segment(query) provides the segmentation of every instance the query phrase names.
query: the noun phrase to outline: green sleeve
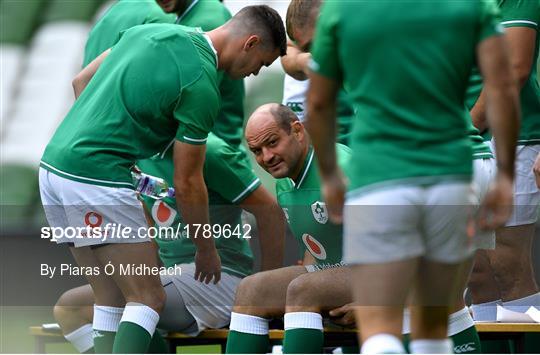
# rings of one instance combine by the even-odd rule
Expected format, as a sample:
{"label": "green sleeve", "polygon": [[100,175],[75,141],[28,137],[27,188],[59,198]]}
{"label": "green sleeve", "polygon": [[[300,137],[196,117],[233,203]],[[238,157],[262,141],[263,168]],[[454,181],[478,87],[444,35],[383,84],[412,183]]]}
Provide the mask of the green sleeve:
{"label": "green sleeve", "polygon": [[310,66],[313,71],[323,76],[335,79],[341,82],[342,78],[342,70],[339,63],[338,36],[337,32],[339,19],[339,1],[329,1],[324,3],[321,12],[317,25],[315,34],[312,52],[312,61]]}
{"label": "green sleeve", "polygon": [[179,122],[176,139],[182,142],[195,145],[206,144],[207,137],[214,124],[220,104],[219,99],[219,95],[215,81],[207,71],[203,69],[201,76],[193,83],[183,89],[180,98],[174,111],[174,116]]}
{"label": "green sleeve", "polygon": [[208,137],[206,159],[204,169],[205,179],[208,189],[216,192],[229,201],[237,204],[243,201],[247,196],[261,185],[260,179],[256,176],[251,168],[238,150],[232,147],[220,138],[211,133]]}
{"label": "green sleeve", "polygon": [[500,12],[494,0],[487,0],[485,1],[480,1],[480,14],[479,19],[480,19],[478,35],[477,40],[477,44],[489,37],[496,35],[501,35],[503,32],[502,26],[500,24]]}
{"label": "green sleeve", "polygon": [[538,29],[538,25],[540,22],[540,0],[504,0],[500,5],[502,20],[502,25],[506,27],[528,27]]}

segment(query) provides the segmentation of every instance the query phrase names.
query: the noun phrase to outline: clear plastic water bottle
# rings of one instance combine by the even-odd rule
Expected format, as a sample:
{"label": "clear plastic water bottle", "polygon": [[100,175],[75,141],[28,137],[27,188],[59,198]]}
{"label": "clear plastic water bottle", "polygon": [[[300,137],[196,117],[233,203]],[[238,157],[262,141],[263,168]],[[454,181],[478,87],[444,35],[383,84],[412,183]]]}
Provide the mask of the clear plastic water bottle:
{"label": "clear plastic water bottle", "polygon": [[156,199],[171,198],[175,198],[175,191],[173,187],[169,187],[168,183],[163,179],[153,176],[145,174],[139,171],[132,171],[132,175],[136,191],[141,194]]}

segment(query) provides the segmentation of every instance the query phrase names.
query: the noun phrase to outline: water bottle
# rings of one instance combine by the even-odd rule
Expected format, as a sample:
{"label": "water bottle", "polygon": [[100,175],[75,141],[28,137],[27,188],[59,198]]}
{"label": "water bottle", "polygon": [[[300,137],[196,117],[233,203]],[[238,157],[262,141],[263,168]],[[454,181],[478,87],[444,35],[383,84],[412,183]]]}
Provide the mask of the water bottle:
{"label": "water bottle", "polygon": [[139,171],[132,171],[132,175],[136,191],[141,194],[156,199],[171,198],[175,198],[175,191],[173,187],[170,187],[164,179],[146,174]]}

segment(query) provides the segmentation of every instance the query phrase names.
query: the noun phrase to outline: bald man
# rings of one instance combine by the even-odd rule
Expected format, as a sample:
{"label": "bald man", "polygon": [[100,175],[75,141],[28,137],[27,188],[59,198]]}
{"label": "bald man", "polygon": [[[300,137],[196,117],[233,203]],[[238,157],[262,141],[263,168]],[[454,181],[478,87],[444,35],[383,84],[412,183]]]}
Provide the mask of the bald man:
{"label": "bald man", "polygon": [[[351,303],[348,269],[343,267],[341,251],[342,226],[329,222],[327,211],[320,194],[320,183],[312,146],[303,125],[289,107],[278,104],[266,104],[257,109],[248,120],[245,135],[249,147],[259,165],[276,179],[278,202],[284,211],[292,231],[304,255],[304,266],[291,266],[275,270],[258,273],[242,280],[238,289],[232,315],[226,353],[265,353],[269,349],[268,325],[270,318],[285,316],[285,328],[284,353],[321,353],[323,344],[322,319],[321,313]],[[345,145],[336,144],[341,169],[347,170],[350,151]],[[337,317],[336,322],[347,322],[346,318]],[[305,342],[306,337],[315,338],[315,341]]]}

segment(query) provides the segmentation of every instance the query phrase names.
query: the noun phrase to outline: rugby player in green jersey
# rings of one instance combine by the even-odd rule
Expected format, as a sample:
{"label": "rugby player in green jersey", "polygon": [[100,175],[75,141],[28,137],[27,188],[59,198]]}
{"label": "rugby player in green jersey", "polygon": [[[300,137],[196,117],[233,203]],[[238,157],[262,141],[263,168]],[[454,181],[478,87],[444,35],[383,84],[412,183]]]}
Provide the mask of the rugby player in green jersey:
{"label": "rugby player in green jersey", "polygon": [[[243,228],[241,221],[242,208],[252,213],[256,218],[261,249],[261,270],[268,270],[282,266],[283,243],[285,223],[282,212],[275,199],[262,185],[240,153],[217,136],[210,134],[208,138],[204,173],[209,195],[210,223],[221,231],[221,235],[214,235],[216,245],[222,264],[223,276],[218,284],[204,284],[194,279],[194,258],[196,250],[192,242],[177,232],[182,232],[182,220],[173,198],[158,200],[141,195],[152,226],[158,227],[162,233],[171,228],[171,233],[159,234],[157,240],[161,262],[171,271],[170,275],[163,275],[161,279],[167,298],[158,326],[162,330],[183,332],[193,336],[207,328],[221,328],[228,325],[236,289],[242,278],[252,273],[253,257],[246,236],[252,236],[249,230]],[[87,285],[64,292],[54,308],[54,315],[67,339],[82,353],[93,349],[92,324],[94,298],[91,287]],[[167,182],[172,183],[173,173],[172,152],[168,150],[164,159],[140,161],[137,166],[147,174],[164,177]],[[161,353],[169,351],[158,332],[155,332],[148,352]]]}
{"label": "rugby player in green jersey", "polygon": [[[235,79],[258,73],[262,65],[269,65],[279,56],[285,54],[286,44],[283,25],[278,13],[265,5],[245,7],[225,24],[207,34],[171,24],[150,24],[125,30],[116,44],[93,61],[74,79],[73,85],[77,100],[46,147],[40,166],[40,193],[49,224],[53,227],[64,228],[73,227],[80,231],[76,238],[59,237],[58,243],[72,242],[71,250],[79,266],[102,268],[110,263],[115,269],[111,276],[103,274],[88,277],[96,298],[93,327],[98,334],[95,342],[114,338],[113,353],[143,352],[147,350],[165,300],[165,294],[158,275],[125,275],[117,273],[122,263],[157,267],[157,259],[149,238],[142,238],[138,231],[146,226],[143,210],[135,195],[130,169],[139,160],[149,158],[172,147],[174,154],[174,184],[177,195],[177,203],[187,224],[208,225],[208,198],[203,176],[203,168],[206,139],[219,110],[218,70],[223,70]],[[201,238],[198,232],[189,236],[197,248],[195,278],[205,282],[219,282],[221,270],[220,260],[212,239]],[[118,309],[126,305],[115,334],[112,324],[118,324]],[[117,226],[117,234],[107,233],[107,226]]]}
{"label": "rugby player in green jersey", "polygon": [[[516,88],[510,73],[508,60],[497,25],[495,4],[491,2],[420,1],[406,2],[344,1],[324,3],[314,36],[311,86],[308,95],[309,126],[319,164],[323,194],[331,219],[337,222],[344,220],[344,260],[352,265],[355,308],[363,353],[405,353],[401,339],[403,307],[411,294],[411,353],[452,353],[452,343],[447,337],[449,314],[463,280],[461,269],[471,258],[473,249],[468,240],[467,227],[473,202],[470,187],[472,168],[471,141],[467,134],[467,116],[464,99],[468,78],[476,57],[485,78],[490,122],[497,137],[498,173],[479,213],[479,227],[494,228],[504,223],[509,216],[508,208],[512,199],[511,187],[514,175],[514,152],[519,116]],[[347,203],[344,210],[346,184],[337,162],[334,143],[336,95],[342,84],[347,89],[356,110],[351,146],[353,154]]]}
{"label": "rugby player in green jersey", "polygon": [[[311,144],[303,125],[289,107],[278,104],[267,104],[258,108],[248,120],[245,133],[248,146],[260,166],[277,179],[276,188],[279,203],[285,213],[287,220],[304,256],[304,266],[291,266],[280,269],[258,273],[244,279],[239,286],[232,315],[227,346],[227,353],[267,353],[269,343],[268,325],[271,318],[285,316],[285,331],[284,352],[322,353],[323,339],[321,313],[345,305],[351,301],[349,269],[343,267],[341,255],[342,226],[329,221],[325,205],[321,200],[319,180]],[[339,165],[346,170],[351,152],[345,145],[337,144]]]}
{"label": "rugby player in green jersey", "polygon": [[[172,0],[168,1],[154,0],[139,0],[135,1],[121,0],[112,6],[94,26],[89,35],[85,49],[83,66],[87,65],[104,51],[112,46],[117,39],[119,33],[137,25],[152,23],[175,23],[181,25],[200,28],[204,31],[210,31],[222,25],[231,18],[231,14],[219,0]],[[231,145],[237,146],[247,160],[247,155],[241,143],[243,132],[244,110],[244,87],[242,79],[233,80],[226,74],[220,71],[220,78],[219,89],[221,97],[221,107],[212,131]]]}
{"label": "rugby player in green jersey", "polygon": [[[281,58],[281,62],[286,74],[284,79],[283,98],[283,104],[289,106],[295,113],[302,122],[307,118],[305,114],[306,110],[306,96],[309,84],[309,80],[307,77],[308,67],[308,63],[311,58],[310,49],[316,22],[322,0],[302,0],[298,1],[292,0],[289,5],[286,17],[286,27],[289,38],[287,49],[287,55]],[[339,97],[338,114],[338,137],[337,141],[342,144],[348,145],[350,136],[354,112],[346,93],[345,90],[340,90]]]}
{"label": "rugby player in green jersey", "polygon": [[[473,302],[472,308],[475,319],[485,321],[496,321],[496,306],[500,305],[513,311],[524,312],[531,306],[540,307],[540,294],[535,279],[531,256],[540,199],[540,191],[536,185],[533,169],[533,164],[540,151],[540,89],[537,79],[537,65],[539,49],[540,0],[497,0],[508,44],[512,72],[520,91],[520,100],[522,119],[516,152],[516,178],[514,186],[514,212],[504,227],[496,231],[496,250],[481,253],[482,258],[477,261],[469,286]],[[486,121],[485,95],[482,91],[482,77],[477,70],[476,75],[472,76],[467,98],[475,126],[484,131],[491,128]]]}

